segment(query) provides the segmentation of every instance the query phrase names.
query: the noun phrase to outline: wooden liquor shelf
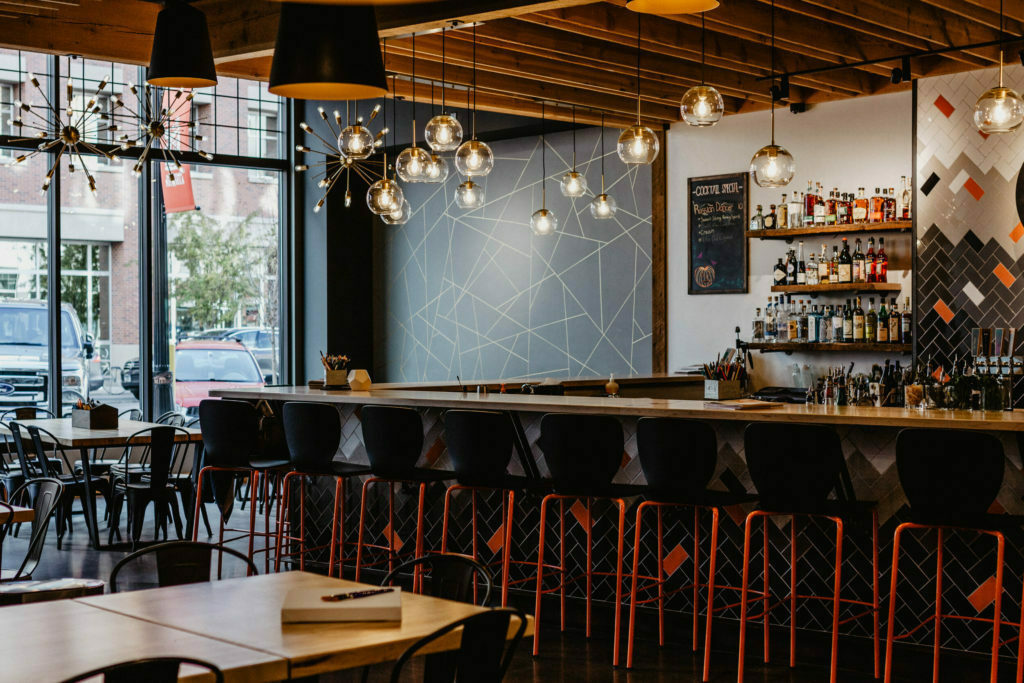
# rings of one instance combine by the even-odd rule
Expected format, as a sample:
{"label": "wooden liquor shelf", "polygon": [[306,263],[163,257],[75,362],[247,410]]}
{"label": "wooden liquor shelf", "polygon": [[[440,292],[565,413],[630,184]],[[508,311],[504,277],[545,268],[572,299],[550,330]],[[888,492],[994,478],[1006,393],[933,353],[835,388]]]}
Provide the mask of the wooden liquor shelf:
{"label": "wooden liquor shelf", "polygon": [[902,221],[820,226],[797,228],[779,228],[767,230],[747,230],[745,233],[748,238],[787,240],[802,236],[827,235],[837,236],[852,233],[896,232],[912,230],[912,221]]}
{"label": "wooden liquor shelf", "polygon": [[913,347],[909,344],[889,343],[865,343],[861,342],[847,343],[817,343],[787,342],[771,343],[753,342],[748,344],[749,349],[765,352],[851,352],[892,353],[906,354],[911,352]]}
{"label": "wooden liquor shelf", "polygon": [[885,283],[842,283],[815,285],[773,285],[770,291],[778,293],[805,293],[810,294],[836,292],[901,292],[902,284],[895,282],[887,282]]}

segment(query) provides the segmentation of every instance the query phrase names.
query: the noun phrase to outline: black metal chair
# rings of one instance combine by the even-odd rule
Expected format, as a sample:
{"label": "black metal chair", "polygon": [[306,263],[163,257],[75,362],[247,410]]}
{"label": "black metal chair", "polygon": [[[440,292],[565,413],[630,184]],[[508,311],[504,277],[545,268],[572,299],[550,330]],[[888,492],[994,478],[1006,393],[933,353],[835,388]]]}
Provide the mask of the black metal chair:
{"label": "black metal chair", "polygon": [[[426,595],[459,602],[489,606],[494,585],[494,579],[487,566],[469,556],[458,554],[432,554],[404,562],[385,576],[380,585],[393,585],[396,579],[411,572],[415,576],[417,569],[422,569],[419,588],[413,591]],[[483,597],[478,599],[480,586],[483,588]]]}
{"label": "black metal chair", "polygon": [[[179,493],[186,519],[186,524],[190,537],[193,523],[192,515],[194,514],[195,504],[196,485],[202,457],[203,443],[196,443],[176,445],[169,481]],[[208,536],[213,536],[206,506],[200,506],[200,513]],[[200,428],[200,421],[197,416],[184,424],[185,429]]]}
{"label": "black metal chair", "polygon": [[948,532],[958,530],[991,537],[996,541],[996,562],[993,590],[993,614],[991,618],[972,615],[963,618],[993,624],[990,679],[994,683],[998,680],[998,670],[1005,538],[1002,530],[1019,524],[1019,518],[987,514],[1001,488],[1006,464],[1001,442],[993,434],[964,430],[903,429],[898,435],[896,442],[896,462],[900,484],[909,504],[911,521],[900,524],[894,533],[885,664],[885,681],[892,680],[893,642],[906,636],[895,634],[895,615],[901,539],[908,530],[937,530],[936,577],[936,593],[934,611],[920,625],[934,622],[933,679],[939,680],[940,635],[943,618],[959,618],[942,612],[943,600],[944,541]]}
{"label": "black metal chair", "polygon": [[[45,409],[33,407],[20,407],[0,412],[0,436],[4,443],[4,453],[0,455],[0,480],[9,492],[19,488],[27,478],[35,478],[43,476],[39,470],[31,464],[31,459],[27,457],[28,453],[23,444],[19,448],[9,427],[9,423],[15,419],[33,419],[41,415],[45,417],[53,417],[52,413]],[[12,453],[14,457],[12,462],[10,457]]]}
{"label": "black metal chair", "polygon": [[[745,429],[744,442],[746,462],[759,499],[758,507],[748,514],[745,522],[744,555],[742,570],[738,680],[744,680],[746,629],[749,621],[763,619],[764,663],[769,661],[769,619],[773,606],[789,603],[790,666],[795,667],[795,617],[798,599],[820,599],[832,602],[830,681],[836,683],[838,675],[838,640],[841,605],[854,605],[865,609],[843,619],[843,623],[858,618],[870,616],[873,622],[874,676],[880,676],[879,622],[878,517],[874,502],[856,501],[838,435],[832,426],[777,423],[752,423]],[[833,590],[831,596],[801,595],[797,593],[797,521],[801,518],[824,520],[834,525],[836,535]],[[871,602],[841,598],[844,527],[859,524],[870,526],[872,542],[872,574],[873,594]],[[773,603],[770,587],[770,569],[769,518],[775,516],[790,517],[790,584],[788,597]],[[762,559],[763,587],[753,600],[763,607],[759,615],[748,616],[749,571],[753,522],[762,519],[763,535]]]}
{"label": "black metal chair", "polygon": [[174,522],[178,539],[182,539],[182,521],[175,488],[168,480],[176,449],[176,437],[181,436],[188,440],[188,432],[180,427],[161,426],[142,429],[129,436],[125,444],[126,453],[144,443],[150,454],[151,463],[148,475],[137,482],[122,480],[114,486],[111,504],[110,537],[108,542],[112,543],[119,526],[121,509],[126,499],[128,507],[128,527],[133,548],[141,536],[145,513],[150,501],[155,505],[155,527],[154,538],[158,539],[160,530],[164,529],[164,538],[167,539],[167,512],[169,507]]}
{"label": "black metal chair", "polygon": [[[110,486],[114,487],[118,480],[134,482],[142,478],[149,471],[150,448],[146,445],[134,448],[124,448],[119,458],[102,460],[94,459],[90,460],[92,471],[95,476],[98,472],[97,468],[98,464],[101,472],[109,474],[111,481]],[[183,427],[186,418],[181,414],[174,411],[167,411],[154,420],[154,424],[176,427]],[[81,471],[80,462],[75,462],[76,471]]]}
{"label": "black metal chair", "polygon": [[[393,569],[398,552],[395,546],[394,489],[396,483],[418,485],[418,506],[414,557],[422,557],[425,553],[424,538],[425,534],[424,515],[427,488],[429,484],[454,479],[454,472],[417,467],[423,446],[423,426],[419,412],[409,407],[374,406],[363,406],[360,416],[364,443],[373,476],[364,481],[362,490],[355,576],[358,582],[363,565],[364,549],[369,548],[386,551],[389,570]],[[366,511],[369,489],[374,484],[387,484],[389,497],[389,530],[383,544],[369,544],[365,542],[367,516]]]}
{"label": "black metal chair", "polygon": [[0,502],[0,568],[2,568],[2,559],[3,543],[10,531],[14,523],[14,510],[12,506],[7,503]]}
{"label": "black metal chair", "polygon": [[259,574],[253,562],[243,554],[229,547],[214,544],[190,541],[172,541],[151,546],[132,553],[121,559],[112,569],[109,580],[111,593],[119,592],[117,577],[126,566],[146,562],[150,556],[154,556],[156,564],[156,583],[144,587],[162,587],[211,581],[212,561],[212,553],[217,553],[217,568],[216,579],[221,579],[223,574],[223,560],[225,555],[235,558],[243,562],[249,574],[254,575]]}
{"label": "black metal chair", "polygon": [[[434,641],[457,629],[462,628],[460,648],[453,651],[425,655],[423,682],[428,683],[452,683],[456,681],[477,681],[498,682],[504,678],[527,624],[526,615],[517,608],[497,608],[459,620],[445,626],[416,642],[403,653],[394,666],[391,677],[392,683],[398,683],[401,679],[404,666],[425,647]],[[507,638],[513,617],[519,622],[511,639]]]}
{"label": "black metal chair", "polygon": [[27,552],[17,570],[0,570],[0,581],[30,580],[39,563],[51,520],[61,504],[61,499],[64,494],[64,485],[60,480],[49,478],[28,480],[11,496],[10,501],[12,505],[24,505],[32,507],[34,511],[34,518]]}
{"label": "black metal chair", "polygon": [[[299,558],[299,570],[305,570],[306,555],[323,547],[306,547],[305,519],[306,481],[307,477],[333,477],[335,481],[335,494],[333,505],[328,575],[333,576],[336,562],[338,566],[338,577],[342,575],[344,565],[345,532],[345,480],[350,477],[370,474],[370,467],[335,460],[342,433],[341,419],[336,406],[322,403],[290,402],[284,404],[282,411],[284,430],[292,468],[283,478],[281,503],[278,508],[276,570],[280,570],[283,557],[297,554]],[[295,536],[290,518],[293,512],[290,508],[291,490],[295,477],[299,477],[299,533]],[[298,542],[298,551],[284,552],[285,545]],[[283,532],[287,524],[288,533]]]}
{"label": "black metal chair", "polygon": [[136,683],[143,680],[149,683],[176,683],[179,679],[179,672],[181,665],[185,664],[204,668],[212,675],[215,683],[224,683],[224,673],[214,664],[201,660],[184,657],[161,657],[140,659],[111,665],[86,672],[65,680],[61,683],[76,683],[102,675],[104,683]]}
{"label": "black metal chair", "polygon": [[[712,491],[707,488],[717,468],[718,452],[716,433],[709,423],[675,418],[641,418],[637,424],[638,458],[647,483],[644,501],[637,505],[635,527],[626,667],[633,667],[636,608],[638,604],[657,602],[659,622],[659,645],[665,646],[665,626],[664,609],[666,578],[664,573],[663,512],[683,508],[693,508],[693,548],[689,560],[693,565],[693,582],[671,591],[692,590],[692,651],[697,652],[699,644],[700,588],[707,588],[707,606],[704,645],[703,681],[709,680],[712,621],[715,591],[723,588],[740,589],[716,584],[716,572],[720,508],[750,502],[757,498],[744,492]],[[643,513],[652,508],[656,513],[657,575],[651,576],[640,575],[643,529]],[[703,511],[712,517],[708,576],[704,583],[700,576],[701,554],[701,529],[700,516]],[[653,597],[638,600],[638,592],[656,589],[657,594]]]}

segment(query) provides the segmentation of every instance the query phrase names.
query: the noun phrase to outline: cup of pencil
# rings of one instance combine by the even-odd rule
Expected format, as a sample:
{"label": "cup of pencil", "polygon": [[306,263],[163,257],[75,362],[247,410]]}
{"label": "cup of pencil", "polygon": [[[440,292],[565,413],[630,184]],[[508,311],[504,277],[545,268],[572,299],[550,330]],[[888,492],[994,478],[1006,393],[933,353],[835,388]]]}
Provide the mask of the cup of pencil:
{"label": "cup of pencil", "polygon": [[349,357],[345,355],[326,355],[321,351],[321,361],[324,368],[324,388],[344,389],[348,387],[348,365],[350,361]]}
{"label": "cup of pencil", "polygon": [[705,380],[705,400],[724,400],[740,398],[744,396],[744,388],[746,383],[747,373],[742,360],[724,361],[720,358],[714,362],[703,364],[703,372]]}

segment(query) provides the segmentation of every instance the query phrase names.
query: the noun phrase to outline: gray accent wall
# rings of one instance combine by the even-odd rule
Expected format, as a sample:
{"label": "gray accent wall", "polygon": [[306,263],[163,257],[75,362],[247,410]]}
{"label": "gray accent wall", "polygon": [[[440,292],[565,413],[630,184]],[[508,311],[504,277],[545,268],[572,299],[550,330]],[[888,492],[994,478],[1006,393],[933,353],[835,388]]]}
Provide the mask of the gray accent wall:
{"label": "gray accent wall", "polygon": [[[541,137],[535,136],[490,142],[496,157],[495,170],[479,182],[486,188],[486,206],[474,211],[459,210],[453,198],[460,179],[448,154],[450,173],[444,185],[402,185],[414,213],[405,226],[386,226],[378,221],[375,231],[375,380],[396,382],[512,378],[555,378],[642,374],[651,372],[651,167],[628,169],[614,153],[618,130],[608,129],[605,135],[606,190],[618,201],[617,218],[600,222],[591,218],[588,205],[593,194],[574,200],[562,197],[558,182],[572,162],[572,132],[547,135],[547,208],[557,215],[560,229],[554,236],[534,236],[529,228],[530,215],[541,206]],[[600,128],[587,128],[577,131],[577,169],[586,176],[592,194],[600,189]]]}

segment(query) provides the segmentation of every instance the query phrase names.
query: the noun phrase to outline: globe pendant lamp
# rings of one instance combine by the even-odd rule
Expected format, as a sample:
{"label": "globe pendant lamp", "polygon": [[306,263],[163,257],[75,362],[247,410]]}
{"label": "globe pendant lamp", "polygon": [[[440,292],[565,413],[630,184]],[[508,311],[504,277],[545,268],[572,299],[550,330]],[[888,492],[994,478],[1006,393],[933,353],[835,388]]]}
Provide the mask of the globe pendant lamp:
{"label": "globe pendant lamp", "polygon": [[427,152],[417,146],[416,141],[416,69],[415,34],[412,38],[412,132],[412,146],[402,151],[398,156],[395,163],[396,173],[402,181],[412,183],[429,182],[429,169],[431,159]]}
{"label": "globe pendant lamp", "polygon": [[577,198],[585,195],[588,189],[586,177],[576,170],[576,131],[575,106],[572,107],[572,144],[573,148],[572,153],[573,157],[572,164],[572,168],[561,178],[560,187],[563,196],[570,198]]}
{"label": "globe pendant lamp", "polygon": [[[381,105],[377,104],[371,111],[368,121],[364,123],[362,116],[357,116],[355,124],[349,123],[340,131],[337,140],[338,150],[344,157],[355,160],[363,160],[369,158],[376,149],[376,139],[369,129],[368,124],[373,122],[381,109]],[[346,121],[348,121],[348,105],[346,105]],[[386,134],[386,129],[381,133]]]}
{"label": "globe pendant lamp", "polygon": [[461,144],[456,151],[455,160],[456,168],[460,174],[470,177],[480,177],[487,176],[493,168],[494,164],[493,152],[487,144],[477,139],[476,134],[476,97],[477,93],[476,80],[476,24],[473,28],[473,59],[472,81],[473,95],[471,128],[472,126],[472,136],[470,140]]}
{"label": "globe pendant lamp", "polygon": [[[775,144],[775,128],[774,109],[776,98],[776,92],[774,84],[770,91],[771,105],[770,113],[771,119],[771,143],[757,151],[752,158],[750,165],[750,173],[754,181],[758,186],[768,188],[777,188],[786,186],[795,175],[795,162],[791,154],[784,148]],[[774,25],[775,7],[773,0],[771,6],[771,75],[774,80],[775,52],[774,48],[775,30]]]}
{"label": "globe pendant lamp", "polygon": [[617,210],[617,205],[613,197],[607,194],[605,190],[605,162],[604,139],[605,128],[604,121],[604,115],[602,112],[601,129],[601,193],[596,195],[589,205],[591,215],[594,219],[601,220],[606,220],[614,218]]}
{"label": "globe pendant lamp", "polygon": [[641,50],[640,46],[641,24],[641,15],[637,14],[637,68],[636,72],[637,88],[637,123],[623,131],[619,137],[617,145],[617,154],[623,162],[631,165],[650,164],[658,157],[660,146],[656,135],[650,128],[641,124],[641,105],[640,88],[641,84],[640,69]]}
{"label": "globe pendant lamp", "polygon": [[717,8],[719,4],[718,0],[629,0],[626,5],[627,9],[640,13],[671,15],[700,13]]}
{"label": "globe pendant lamp", "polygon": [[168,0],[162,10],[158,13],[146,83],[156,86],[168,88],[200,88],[217,85],[217,79],[207,22],[203,12],[183,0]]}
{"label": "globe pendant lamp", "polygon": [[324,100],[354,100],[388,96],[375,14],[372,6],[346,6],[288,2],[282,4],[276,42],[269,79],[269,93],[288,98]]}
{"label": "globe pendant lamp", "polygon": [[680,104],[680,111],[683,121],[693,127],[705,127],[712,126],[721,120],[724,112],[724,101],[719,92],[713,87],[705,84],[705,36],[706,32],[704,14],[701,13],[701,58],[701,85],[692,87],[685,92]]}
{"label": "globe pendant lamp", "polygon": [[442,28],[441,101],[441,113],[432,117],[426,126],[424,133],[428,146],[435,152],[446,152],[456,150],[462,142],[463,130],[461,123],[452,115],[448,114],[445,107],[446,49],[445,30]]}
{"label": "globe pendant lamp", "polygon": [[[1013,89],[1004,86],[1003,75],[1003,52],[1000,48],[999,57],[999,79],[998,86],[990,89],[983,93],[976,103],[973,116],[975,124],[979,131],[985,134],[1002,133],[1012,132],[1018,129],[1024,121],[1024,101],[1019,93]],[[1003,2],[1000,0],[1000,37],[1003,38]]]}
{"label": "globe pendant lamp", "polygon": [[483,207],[485,203],[485,192],[484,188],[476,183],[471,178],[458,185],[455,195],[455,200],[458,207],[462,209],[478,209]]}
{"label": "globe pendant lamp", "polygon": [[[367,191],[366,200],[368,208],[375,214],[379,216],[400,210],[405,200],[403,192],[396,181],[388,178],[388,170],[386,147],[383,156],[383,177],[371,184]],[[392,122],[396,121],[396,100],[393,94],[392,99]],[[392,90],[394,93],[394,76],[392,76]]]}
{"label": "globe pendant lamp", "polygon": [[542,207],[532,214],[530,223],[531,229],[535,235],[544,236],[554,233],[558,227],[558,221],[556,216],[546,208],[546,151],[545,128],[545,105],[542,101],[542,126],[540,143],[542,155],[542,176],[541,180],[542,198]]}
{"label": "globe pendant lamp", "polygon": [[399,207],[381,215],[382,222],[389,225],[403,225],[407,223],[411,215],[411,207],[407,199],[403,199]]}
{"label": "globe pendant lamp", "polygon": [[448,165],[444,158],[435,153],[429,153],[429,160],[427,165],[426,178],[423,182],[435,184],[443,183],[447,178],[449,172]]}

